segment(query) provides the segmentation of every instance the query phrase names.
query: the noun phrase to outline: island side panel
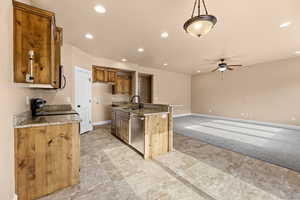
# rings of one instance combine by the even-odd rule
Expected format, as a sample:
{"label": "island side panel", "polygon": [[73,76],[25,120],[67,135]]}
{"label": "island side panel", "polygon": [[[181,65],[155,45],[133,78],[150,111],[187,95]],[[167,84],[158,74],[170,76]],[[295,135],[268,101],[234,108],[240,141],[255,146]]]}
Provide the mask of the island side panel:
{"label": "island side panel", "polygon": [[149,159],[150,157],[149,151],[150,149],[150,132],[148,131],[149,129],[148,124],[149,126],[149,118],[147,117],[144,118],[144,123],[143,128],[145,140],[144,141],[144,159]]}
{"label": "island side panel", "polygon": [[174,150],[173,147],[173,107],[171,106],[169,106],[169,152],[173,151]]}
{"label": "island side panel", "polygon": [[169,149],[169,119],[168,114],[156,114],[152,115],[149,115],[145,117],[145,153],[144,157],[147,158],[153,158],[160,155],[167,153]]}

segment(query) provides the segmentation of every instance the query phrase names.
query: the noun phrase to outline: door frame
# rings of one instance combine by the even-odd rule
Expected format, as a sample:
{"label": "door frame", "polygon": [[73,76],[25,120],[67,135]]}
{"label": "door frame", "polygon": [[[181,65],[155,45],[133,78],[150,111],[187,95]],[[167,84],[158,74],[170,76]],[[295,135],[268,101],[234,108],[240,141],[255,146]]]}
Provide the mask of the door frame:
{"label": "door frame", "polygon": [[139,93],[139,89],[138,84],[139,86],[139,81],[140,75],[143,76],[148,76],[150,77],[151,85],[151,104],[153,104],[155,99],[154,98],[154,76],[155,75],[146,73],[138,72],[137,75],[137,96]]}
{"label": "door frame", "polygon": [[[93,130],[92,119],[92,72],[89,70],[76,66],[74,68],[74,107],[77,112],[77,107],[78,101],[76,93],[77,91],[77,78],[76,74],[79,72],[84,72],[89,74],[89,94],[90,100],[89,109],[90,117],[89,115],[90,120],[90,124],[89,131],[91,131]],[[81,132],[80,134],[82,134]]]}

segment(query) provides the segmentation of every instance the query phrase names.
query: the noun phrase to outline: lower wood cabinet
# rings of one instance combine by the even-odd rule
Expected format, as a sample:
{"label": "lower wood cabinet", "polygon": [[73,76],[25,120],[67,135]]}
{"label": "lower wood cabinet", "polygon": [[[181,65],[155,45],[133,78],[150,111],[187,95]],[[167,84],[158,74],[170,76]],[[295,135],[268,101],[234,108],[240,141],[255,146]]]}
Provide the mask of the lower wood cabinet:
{"label": "lower wood cabinet", "polygon": [[79,124],[75,123],[74,124],[56,125],[22,128],[15,129],[15,167],[16,187],[16,191],[19,200],[32,200],[51,193],[63,188],[79,183],[80,179],[79,173],[80,159],[80,149]]}
{"label": "lower wood cabinet", "polygon": [[131,124],[131,120],[129,114],[130,113],[120,112],[115,112],[115,119],[111,120],[114,121],[111,123],[115,124],[115,135],[119,138],[126,143],[130,144],[130,136]]}

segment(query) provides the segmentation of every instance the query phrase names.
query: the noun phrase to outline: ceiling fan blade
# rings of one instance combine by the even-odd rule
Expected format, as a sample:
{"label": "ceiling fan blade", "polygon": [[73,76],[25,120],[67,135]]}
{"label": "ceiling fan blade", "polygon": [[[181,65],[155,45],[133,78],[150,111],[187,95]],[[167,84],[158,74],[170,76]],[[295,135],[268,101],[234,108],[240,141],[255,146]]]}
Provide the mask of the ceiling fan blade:
{"label": "ceiling fan blade", "polygon": [[244,65],[226,65],[229,67],[242,67]]}
{"label": "ceiling fan blade", "polygon": [[218,70],[219,68],[217,66],[217,68],[211,71],[212,72],[214,72]]}
{"label": "ceiling fan blade", "polygon": [[227,69],[231,71],[235,69],[231,67],[227,67]]}

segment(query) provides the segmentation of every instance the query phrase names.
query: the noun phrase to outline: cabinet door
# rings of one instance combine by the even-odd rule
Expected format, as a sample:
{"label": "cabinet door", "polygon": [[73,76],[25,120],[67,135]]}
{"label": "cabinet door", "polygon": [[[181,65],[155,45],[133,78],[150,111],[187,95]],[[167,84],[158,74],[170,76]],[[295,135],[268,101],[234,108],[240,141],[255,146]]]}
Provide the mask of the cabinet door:
{"label": "cabinet door", "polygon": [[123,83],[124,89],[123,87],[123,92],[124,94],[128,94],[131,95],[131,79],[127,79],[129,78],[125,79],[124,79]]}
{"label": "cabinet door", "polygon": [[117,76],[116,81],[114,92],[114,94],[126,94],[131,95],[131,78],[127,76]]}
{"label": "cabinet door", "polygon": [[55,74],[54,81],[54,88],[59,88],[60,86],[60,81],[61,77],[60,77],[61,57],[61,48],[63,41],[63,29],[59,27],[57,27],[56,30],[55,47],[55,63],[54,76]]}
{"label": "cabinet door", "polygon": [[16,185],[16,189],[19,199],[24,200],[32,200],[66,187],[79,183],[79,171],[80,149],[79,124],[68,124],[64,125],[40,127],[15,129],[15,163]]}
{"label": "cabinet door", "polygon": [[93,66],[93,82],[107,82],[107,73],[105,69]]}
{"label": "cabinet door", "polygon": [[117,94],[121,94],[122,92],[122,88],[123,82],[121,77],[119,76],[118,75],[116,82],[115,89],[116,87],[115,93]]}
{"label": "cabinet door", "polygon": [[109,70],[107,71],[108,75],[108,80],[107,81],[112,83],[116,81],[116,71],[111,71]]}
{"label": "cabinet door", "polygon": [[33,57],[32,74],[34,78],[33,83],[36,84],[53,84],[53,80],[54,58],[53,52],[54,47],[55,23],[54,13],[43,10],[26,5],[18,2],[14,2],[14,81],[18,83],[26,83],[26,74],[29,73],[29,52],[33,51],[34,55]]}

